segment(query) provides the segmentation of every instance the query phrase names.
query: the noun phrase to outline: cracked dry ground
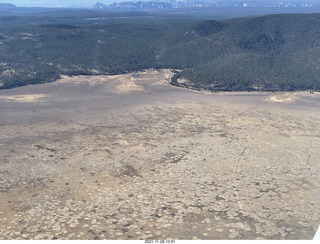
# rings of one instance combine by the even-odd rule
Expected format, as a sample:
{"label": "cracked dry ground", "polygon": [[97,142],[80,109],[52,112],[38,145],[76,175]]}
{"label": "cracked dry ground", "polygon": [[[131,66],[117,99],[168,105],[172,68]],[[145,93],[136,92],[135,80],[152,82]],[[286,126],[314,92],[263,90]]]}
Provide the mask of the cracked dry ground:
{"label": "cracked dry ground", "polygon": [[0,96],[26,93],[45,94],[42,101],[24,102],[0,100],[1,124],[0,153],[1,197],[0,222],[0,239],[312,239],[320,221],[320,185],[319,170],[320,146],[319,99],[309,99],[301,95],[294,103],[268,103],[269,94],[243,95],[209,95],[169,86],[155,80],[166,80],[163,72],[153,72],[150,78],[146,72],[135,81],[144,89],[119,91],[109,82],[108,77],[92,86],[86,83],[87,79],[98,79],[81,77],[82,82],[55,83],[2,91]]}

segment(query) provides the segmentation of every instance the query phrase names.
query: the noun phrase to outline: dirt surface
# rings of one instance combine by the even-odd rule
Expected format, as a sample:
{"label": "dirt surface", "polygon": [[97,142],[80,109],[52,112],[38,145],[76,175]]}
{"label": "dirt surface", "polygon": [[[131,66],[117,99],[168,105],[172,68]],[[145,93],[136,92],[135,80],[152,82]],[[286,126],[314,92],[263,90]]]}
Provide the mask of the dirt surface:
{"label": "dirt surface", "polygon": [[171,74],[170,70],[138,72],[135,78],[131,74],[116,76],[65,77],[53,83],[0,91],[0,239],[312,239],[320,222],[320,149],[320,94],[298,93],[224,93],[213,94],[193,91],[168,85]]}

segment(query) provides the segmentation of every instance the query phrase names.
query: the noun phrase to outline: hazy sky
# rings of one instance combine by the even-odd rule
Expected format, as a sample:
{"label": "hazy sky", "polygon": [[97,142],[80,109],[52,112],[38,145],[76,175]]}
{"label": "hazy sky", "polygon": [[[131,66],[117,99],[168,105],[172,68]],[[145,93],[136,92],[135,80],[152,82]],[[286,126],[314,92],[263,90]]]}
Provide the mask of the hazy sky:
{"label": "hazy sky", "polygon": [[[12,3],[18,6],[31,6],[54,7],[71,6],[86,7],[93,6],[96,2],[108,3],[126,1],[131,1],[129,0],[0,0],[0,3]],[[316,2],[320,1],[320,0],[282,0],[284,2]],[[264,2],[269,1],[271,2],[280,1],[280,0],[252,0],[257,2],[262,1]],[[141,0],[144,1],[161,1],[159,0]],[[237,0],[240,1],[253,1],[251,0]],[[131,0],[134,1],[140,1],[138,0]],[[214,1],[218,1],[216,0],[211,0]],[[223,1],[227,1],[229,0],[225,0]],[[231,0],[229,1],[233,1],[235,0]]]}

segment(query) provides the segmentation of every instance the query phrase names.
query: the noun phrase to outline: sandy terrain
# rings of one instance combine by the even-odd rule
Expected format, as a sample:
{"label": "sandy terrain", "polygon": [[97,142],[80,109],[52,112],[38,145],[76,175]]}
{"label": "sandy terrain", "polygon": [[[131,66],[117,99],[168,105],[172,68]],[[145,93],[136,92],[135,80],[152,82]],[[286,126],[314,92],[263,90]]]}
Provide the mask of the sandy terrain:
{"label": "sandy terrain", "polygon": [[9,102],[37,102],[41,100],[46,96],[43,94],[25,94],[27,95],[23,95],[5,96],[0,96],[0,100],[3,100]]}
{"label": "sandy terrain", "polygon": [[320,98],[319,94],[299,93],[223,93],[215,94],[193,91],[168,85],[171,74],[169,70],[140,72],[136,78],[131,74],[116,76],[65,77],[53,83],[0,91],[0,239],[312,239],[320,222],[320,149]]}

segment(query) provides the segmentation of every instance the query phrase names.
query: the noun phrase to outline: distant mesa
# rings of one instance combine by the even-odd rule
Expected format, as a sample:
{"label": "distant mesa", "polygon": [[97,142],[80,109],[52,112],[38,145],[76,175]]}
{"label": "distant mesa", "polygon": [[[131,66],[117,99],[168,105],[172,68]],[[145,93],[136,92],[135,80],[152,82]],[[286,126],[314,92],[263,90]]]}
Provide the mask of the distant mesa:
{"label": "distant mesa", "polygon": [[277,8],[291,8],[320,7],[320,3],[313,2],[279,1],[266,1],[264,2],[251,0],[249,1],[234,1],[224,0],[218,1],[194,0],[168,0],[170,1],[144,2],[141,1],[137,2],[131,1],[123,2],[108,4],[104,4],[99,2],[94,5],[94,10],[132,10],[155,9],[165,9],[188,8],[204,8],[221,7],[244,8],[251,8],[249,7],[258,8],[270,8],[268,7]]}
{"label": "distant mesa", "polygon": [[169,3],[165,2],[121,2],[119,3],[113,3],[108,5],[100,3],[95,4],[94,7],[95,10],[108,10],[113,9],[113,10],[117,9],[128,10],[132,10],[151,9],[170,9],[174,7]]}

